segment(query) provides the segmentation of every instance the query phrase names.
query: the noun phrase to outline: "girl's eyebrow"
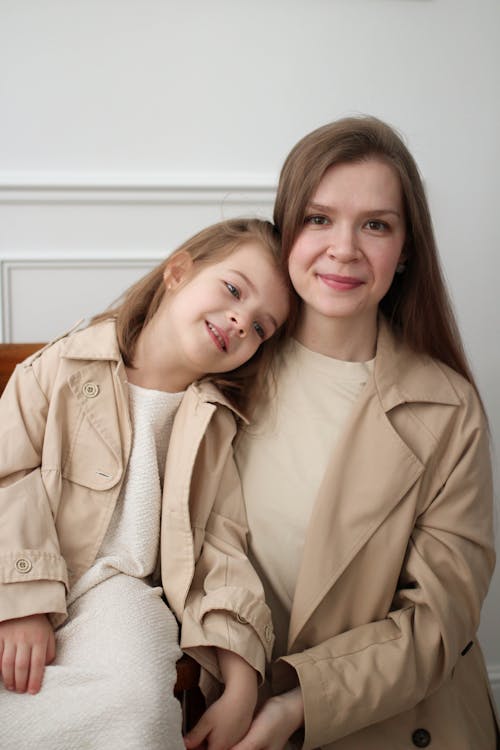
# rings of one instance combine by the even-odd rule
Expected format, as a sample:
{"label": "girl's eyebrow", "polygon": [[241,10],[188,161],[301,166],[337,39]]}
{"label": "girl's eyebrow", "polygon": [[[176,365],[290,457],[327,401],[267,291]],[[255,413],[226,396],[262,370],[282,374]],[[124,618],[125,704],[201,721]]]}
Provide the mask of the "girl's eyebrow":
{"label": "girl's eyebrow", "polygon": [[[363,211],[363,213],[374,215],[378,215],[393,214],[400,218],[400,214],[397,210],[389,208],[385,209],[376,209]],[[306,205],[306,210],[311,210],[320,211],[326,213],[332,210],[332,207],[312,202]]]}
{"label": "girl's eyebrow", "polygon": [[[236,269],[229,269],[230,272],[239,276],[248,286],[253,293],[257,295],[258,292],[255,286],[248,276],[242,272]],[[270,313],[265,313],[264,316],[270,320],[275,329],[279,328],[277,322],[275,319]]]}
{"label": "girl's eyebrow", "polygon": [[255,294],[257,291],[254,284],[253,283],[244,273],[238,270],[234,269],[229,269],[230,272],[235,274],[239,276],[250,288]]}

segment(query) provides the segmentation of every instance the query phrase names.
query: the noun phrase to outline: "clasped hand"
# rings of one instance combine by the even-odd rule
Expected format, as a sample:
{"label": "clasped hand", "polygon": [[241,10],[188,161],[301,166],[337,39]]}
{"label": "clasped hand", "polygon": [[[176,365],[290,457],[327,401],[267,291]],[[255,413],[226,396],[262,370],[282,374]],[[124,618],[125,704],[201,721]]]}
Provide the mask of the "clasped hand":
{"label": "clasped hand", "polygon": [[[231,700],[224,703],[224,695],[208,709],[196,726],[184,739],[187,750],[198,750],[203,747],[209,750],[267,750],[283,750],[289,738],[304,723],[303,704],[300,688],[296,688],[286,693],[270,698],[262,707],[253,720],[248,721],[244,714],[244,707],[235,703],[231,704]],[[231,737],[238,737],[234,743],[226,744]],[[212,732],[207,731],[209,725],[213,726]],[[232,725],[232,729],[228,731],[228,723]]]}

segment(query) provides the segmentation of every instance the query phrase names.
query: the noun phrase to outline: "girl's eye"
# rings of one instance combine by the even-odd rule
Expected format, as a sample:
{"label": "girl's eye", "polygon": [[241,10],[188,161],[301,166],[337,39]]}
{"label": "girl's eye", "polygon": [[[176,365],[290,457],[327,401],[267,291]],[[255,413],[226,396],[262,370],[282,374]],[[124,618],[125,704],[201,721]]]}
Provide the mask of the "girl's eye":
{"label": "girl's eye", "polygon": [[253,326],[258,335],[261,339],[265,339],[265,332],[263,328],[258,322],[254,322]]}
{"label": "girl's eye", "polygon": [[231,295],[237,299],[240,299],[240,292],[238,288],[229,282],[224,282],[227,288]]}
{"label": "girl's eye", "polygon": [[310,215],[305,217],[304,224],[308,225],[307,224],[315,226],[321,226],[327,224],[329,220],[327,217],[320,215]]}
{"label": "girl's eye", "polygon": [[389,227],[387,223],[379,220],[369,220],[366,225],[369,229],[373,231],[380,232],[388,229]]}

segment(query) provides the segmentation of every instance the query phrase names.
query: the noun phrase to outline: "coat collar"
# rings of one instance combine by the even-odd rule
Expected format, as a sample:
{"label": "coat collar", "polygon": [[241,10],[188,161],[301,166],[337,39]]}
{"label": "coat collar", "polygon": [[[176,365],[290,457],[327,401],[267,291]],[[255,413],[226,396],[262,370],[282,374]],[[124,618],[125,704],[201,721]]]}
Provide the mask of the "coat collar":
{"label": "coat collar", "polygon": [[64,341],[64,346],[60,356],[68,359],[93,360],[121,361],[121,355],[116,334],[116,325],[115,320],[110,318],[94,325],[91,325],[68,336]]}
{"label": "coat collar", "polygon": [[[78,331],[65,339],[61,356],[69,359],[99,361],[107,361],[122,362],[121,354],[116,334],[116,324],[114,319],[109,319]],[[245,417],[220,391],[209,379],[204,379],[190,385],[187,390],[193,393],[200,403],[210,403],[223,405],[228,408],[242,420],[247,421]]]}
{"label": "coat collar", "polygon": [[458,405],[460,401],[455,390],[446,374],[446,367],[426,355],[417,354],[395,336],[386,320],[380,315],[374,374],[374,380],[381,404],[385,412],[403,403],[425,402]]}
{"label": "coat collar", "polygon": [[373,374],[354,406],[347,424],[335,448],[318,493],[307,532],[291,613],[289,633],[289,647],[292,651],[299,635],[325,596],[370,538],[399,503],[422,474],[424,466],[419,458],[397,432],[388,416],[390,411],[399,405],[415,402],[458,404],[459,399],[446,374],[446,368],[427,357],[416,355],[396,339],[385,321],[381,319],[377,343],[377,353]]}

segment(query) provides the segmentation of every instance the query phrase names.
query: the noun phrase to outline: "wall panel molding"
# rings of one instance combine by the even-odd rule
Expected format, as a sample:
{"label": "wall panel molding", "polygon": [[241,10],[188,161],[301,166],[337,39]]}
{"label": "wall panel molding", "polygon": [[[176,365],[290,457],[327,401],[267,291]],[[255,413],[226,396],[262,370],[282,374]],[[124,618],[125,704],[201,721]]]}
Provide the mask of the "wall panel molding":
{"label": "wall panel molding", "polygon": [[18,174],[12,175],[0,173],[0,203],[58,202],[110,202],[127,203],[131,202],[200,203],[218,203],[222,200],[231,203],[249,203],[274,201],[275,179],[269,175],[191,175],[159,175],[137,174],[132,175],[78,174]]}
{"label": "wall panel molding", "polygon": [[1,342],[38,341],[49,340],[75,324],[78,320],[88,318],[104,309],[120,296],[123,291],[138,278],[148,272],[161,259],[152,254],[137,258],[104,257],[93,259],[87,258],[67,260],[48,257],[17,260],[0,260],[0,278],[2,303],[0,312]]}
{"label": "wall panel molding", "polygon": [[81,317],[96,313],[112,301],[129,285],[202,227],[226,218],[243,215],[271,218],[275,191],[273,178],[268,175],[177,174],[133,174],[35,173],[0,174],[0,341],[44,340],[55,335]]}

